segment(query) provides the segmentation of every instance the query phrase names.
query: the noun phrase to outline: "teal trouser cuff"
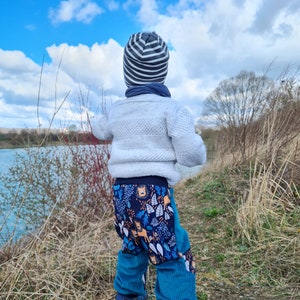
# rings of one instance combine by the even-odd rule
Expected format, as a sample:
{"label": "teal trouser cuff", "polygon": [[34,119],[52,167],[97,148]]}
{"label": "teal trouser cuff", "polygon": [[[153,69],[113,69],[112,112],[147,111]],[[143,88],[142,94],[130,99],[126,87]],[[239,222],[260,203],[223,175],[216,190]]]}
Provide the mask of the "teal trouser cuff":
{"label": "teal trouser cuff", "polygon": [[134,255],[126,253],[121,251],[118,253],[117,270],[116,276],[114,282],[114,287],[117,292],[123,295],[127,295],[134,294],[141,296],[146,296],[147,294],[145,288],[146,279],[146,275],[148,267],[148,256],[146,252],[143,252],[138,255]]}

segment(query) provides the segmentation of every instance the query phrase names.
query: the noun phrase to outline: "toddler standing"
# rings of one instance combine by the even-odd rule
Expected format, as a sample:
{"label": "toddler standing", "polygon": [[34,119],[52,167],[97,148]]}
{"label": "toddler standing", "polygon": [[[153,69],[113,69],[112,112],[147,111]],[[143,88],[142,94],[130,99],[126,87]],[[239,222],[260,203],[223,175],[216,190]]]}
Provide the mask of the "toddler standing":
{"label": "toddler standing", "polygon": [[114,179],[113,190],[114,194],[113,201],[115,213],[115,227],[123,242],[122,248],[119,252],[114,286],[117,293],[116,300],[139,299],[148,299],[145,287],[147,270],[149,261],[156,267],[156,277],[155,292],[157,300],[196,300],[195,267],[187,233],[180,225],[172,188],[181,178],[175,166],[176,163],[189,167],[204,164],[206,160],[206,150],[201,136],[196,134],[192,117],[187,109],[171,98],[170,92],[164,84],[168,70],[169,50],[163,39],[154,32],[140,32],[130,36],[129,40],[124,50],[123,63],[124,77],[127,88],[124,99],[113,104],[108,114],[95,119],[92,125],[92,132],[99,140],[112,140],[109,162],[109,172]]}

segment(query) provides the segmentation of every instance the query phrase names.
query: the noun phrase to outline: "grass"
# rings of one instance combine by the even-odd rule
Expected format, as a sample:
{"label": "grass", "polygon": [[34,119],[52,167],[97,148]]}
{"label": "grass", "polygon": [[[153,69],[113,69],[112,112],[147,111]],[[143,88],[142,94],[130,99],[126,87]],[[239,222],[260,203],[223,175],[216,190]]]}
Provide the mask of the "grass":
{"label": "grass", "polygon": [[23,245],[19,244],[13,249],[11,258],[1,263],[1,280],[0,299],[111,299],[113,296],[112,283],[116,260],[116,250],[119,246],[111,228],[111,218],[105,219],[100,222],[89,222],[69,213],[68,214],[59,216],[65,220],[65,224],[73,224],[72,229],[63,226],[58,222],[48,223],[39,237],[31,237]]}
{"label": "grass", "polygon": [[[300,206],[299,187],[295,194],[295,189],[287,185],[285,189],[281,188],[282,183],[282,173],[271,173],[269,168],[258,162],[254,167],[250,165],[238,168],[225,166],[214,173],[210,167],[199,176],[189,180],[177,188],[177,199],[185,199],[180,203],[182,221],[189,231],[194,251],[198,264],[198,299],[203,299],[203,295],[207,295],[208,299],[300,299],[300,220],[299,216]],[[278,168],[283,172],[287,165]],[[289,164],[284,159],[282,164]]]}
{"label": "grass", "polygon": [[[294,173],[300,167],[283,156],[279,162],[270,160],[267,164],[258,160],[237,165],[229,162],[221,166],[217,163],[211,162],[199,175],[182,182],[175,187],[176,196],[182,224],[189,232],[195,258],[198,266],[197,287],[198,299],[300,299],[300,246],[300,207],[299,186],[297,180],[288,182],[286,175],[288,170],[293,166]],[[120,244],[113,227],[112,212],[108,211],[102,218],[91,217],[66,208],[59,213],[48,217],[36,235],[28,236],[15,244],[8,244],[0,251],[0,299],[100,299],[106,300],[114,298],[113,281],[117,254]],[[153,289],[155,278],[154,268],[150,266],[148,279],[149,299],[155,299]]]}
{"label": "grass", "polygon": [[[267,118],[267,124],[258,124],[257,128],[269,128],[267,133],[263,130],[263,138],[259,138],[260,131],[247,143],[251,145],[248,158],[222,148],[198,175],[181,182],[175,188],[175,197],[183,226],[188,230],[198,270],[197,281],[197,294],[199,300],[263,300],[268,299],[295,300],[300,298],[300,183],[299,128],[293,123],[283,122],[284,117],[280,118],[279,126],[270,126],[279,119],[276,113],[274,119]],[[58,152],[59,160],[43,151],[36,151],[28,161],[20,160],[20,165],[12,169],[16,183],[20,175],[23,179],[15,201],[26,204],[31,209],[32,201],[25,195],[34,197],[37,188],[44,190],[47,207],[52,207],[50,215],[40,214],[37,199],[34,213],[25,215],[34,222],[42,216],[43,221],[34,234],[27,236],[15,243],[8,241],[0,250],[0,299],[24,299],[105,300],[114,299],[113,280],[115,270],[117,253],[121,242],[117,237],[114,229],[111,205],[111,195],[106,188],[111,184],[111,180],[107,175],[107,148],[104,152],[96,145],[90,145],[86,148],[70,147],[69,152],[64,157]],[[148,277],[149,300],[154,299],[155,268],[150,265]],[[294,124],[289,137],[278,138],[278,131],[286,133],[290,124]],[[13,193],[15,185],[10,180],[8,185]],[[55,175],[56,167],[60,174],[60,182]],[[295,116],[295,122],[300,120]],[[71,166],[65,163],[71,161]],[[54,172],[54,179],[50,176]],[[27,213],[33,212],[29,208]]]}

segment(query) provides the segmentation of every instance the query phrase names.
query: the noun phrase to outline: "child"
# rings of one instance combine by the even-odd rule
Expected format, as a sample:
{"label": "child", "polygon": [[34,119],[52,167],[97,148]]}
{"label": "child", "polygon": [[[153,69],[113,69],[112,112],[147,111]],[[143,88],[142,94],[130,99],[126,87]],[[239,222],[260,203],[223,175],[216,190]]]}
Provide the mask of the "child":
{"label": "child", "polygon": [[188,236],[186,232],[180,225],[172,188],[181,178],[175,166],[176,163],[190,167],[206,163],[206,150],[201,136],[195,133],[193,120],[189,112],[178,103],[172,99],[169,90],[164,84],[168,69],[169,52],[166,44],[159,35],[154,32],[141,32],[131,35],[124,50],[123,65],[125,83],[128,87],[125,94],[126,98],[113,104],[108,115],[96,119],[92,125],[93,134],[99,139],[112,141],[109,163],[109,172],[115,180],[113,187],[114,194],[115,224],[117,232],[123,241],[122,249],[119,251],[117,268],[114,286],[117,292],[116,300],[136,299],[140,300],[147,299],[147,293],[145,289],[146,274],[149,260],[156,268],[156,278],[155,292],[157,300],[196,300],[195,269]]}

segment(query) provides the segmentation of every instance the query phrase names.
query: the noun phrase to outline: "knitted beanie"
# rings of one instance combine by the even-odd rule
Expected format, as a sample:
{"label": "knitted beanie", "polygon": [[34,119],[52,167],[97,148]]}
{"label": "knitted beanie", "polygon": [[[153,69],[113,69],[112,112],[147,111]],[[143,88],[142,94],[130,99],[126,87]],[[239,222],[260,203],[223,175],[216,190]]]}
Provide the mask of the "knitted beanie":
{"label": "knitted beanie", "polygon": [[169,54],[167,45],[160,36],[153,32],[140,32],[130,36],[129,40],[124,49],[123,66],[125,82],[127,86],[137,86],[155,82],[163,84],[167,75]]}

